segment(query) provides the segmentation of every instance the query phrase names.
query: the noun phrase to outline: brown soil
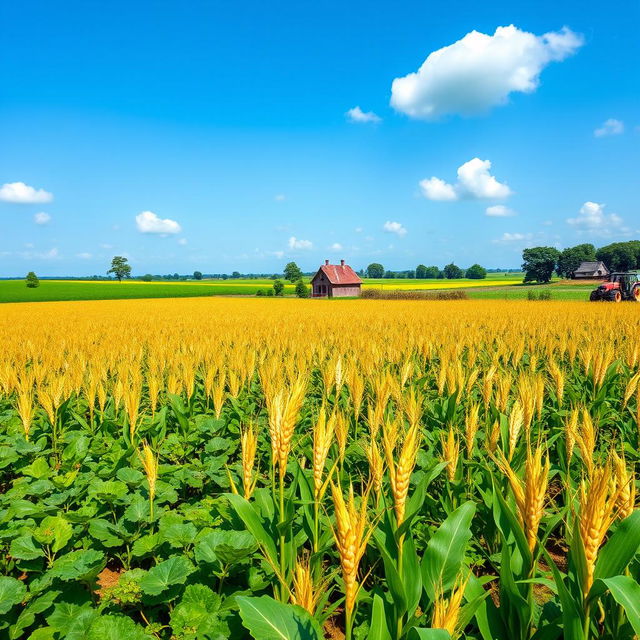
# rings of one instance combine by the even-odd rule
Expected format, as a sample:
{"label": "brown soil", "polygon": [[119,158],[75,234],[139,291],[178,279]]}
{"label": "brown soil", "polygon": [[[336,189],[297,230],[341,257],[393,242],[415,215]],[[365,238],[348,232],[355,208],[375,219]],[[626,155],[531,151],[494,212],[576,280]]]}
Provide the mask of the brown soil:
{"label": "brown soil", "polygon": [[122,572],[123,571],[114,571],[106,567],[97,577],[97,587],[96,592],[102,599],[104,591],[116,585]]}

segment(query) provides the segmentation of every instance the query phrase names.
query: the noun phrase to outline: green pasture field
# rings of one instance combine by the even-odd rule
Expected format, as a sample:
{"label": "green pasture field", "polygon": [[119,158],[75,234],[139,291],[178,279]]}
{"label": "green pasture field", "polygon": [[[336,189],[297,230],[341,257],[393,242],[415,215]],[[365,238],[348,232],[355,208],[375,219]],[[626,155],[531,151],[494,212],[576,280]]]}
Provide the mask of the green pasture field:
{"label": "green pasture field", "polygon": [[[39,288],[31,289],[26,287],[24,280],[0,280],[0,302],[28,302],[115,299],[192,297],[224,295],[255,295],[258,289],[266,290],[274,285],[272,280],[256,280],[185,282],[168,282],[112,281],[48,280],[41,280]],[[294,289],[293,285],[285,285],[285,293],[293,293]]]}

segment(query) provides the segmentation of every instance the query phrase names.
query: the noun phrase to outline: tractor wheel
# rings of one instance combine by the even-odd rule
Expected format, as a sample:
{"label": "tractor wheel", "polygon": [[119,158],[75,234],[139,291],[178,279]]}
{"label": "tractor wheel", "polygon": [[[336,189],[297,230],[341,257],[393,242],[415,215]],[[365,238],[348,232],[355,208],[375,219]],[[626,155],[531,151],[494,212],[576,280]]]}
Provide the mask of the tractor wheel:
{"label": "tractor wheel", "polygon": [[614,292],[613,301],[617,303],[620,302],[621,302],[622,298],[620,291],[616,291]]}
{"label": "tractor wheel", "polygon": [[631,300],[633,301],[640,302],[640,285],[638,285],[633,288],[631,296]]}
{"label": "tractor wheel", "polygon": [[589,301],[601,301],[601,298],[597,290],[595,290],[590,293]]}
{"label": "tractor wheel", "polygon": [[607,292],[606,292],[604,300],[611,302],[618,302],[621,300],[621,296],[619,291],[615,291],[611,290]]}

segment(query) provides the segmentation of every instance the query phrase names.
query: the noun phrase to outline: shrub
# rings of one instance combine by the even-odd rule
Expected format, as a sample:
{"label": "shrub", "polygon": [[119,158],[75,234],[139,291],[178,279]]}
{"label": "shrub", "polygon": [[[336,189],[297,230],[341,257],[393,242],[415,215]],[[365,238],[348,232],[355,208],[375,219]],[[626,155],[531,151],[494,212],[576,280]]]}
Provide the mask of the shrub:
{"label": "shrub", "polygon": [[264,296],[265,294],[264,290],[262,289],[258,289],[256,292],[255,296]]}
{"label": "shrub", "polygon": [[297,297],[302,298],[309,298],[309,290],[301,278],[296,282],[295,289],[295,293]]}
{"label": "shrub", "polygon": [[273,284],[273,291],[275,296],[283,296],[284,290],[284,285],[281,280],[277,279],[276,279]]}

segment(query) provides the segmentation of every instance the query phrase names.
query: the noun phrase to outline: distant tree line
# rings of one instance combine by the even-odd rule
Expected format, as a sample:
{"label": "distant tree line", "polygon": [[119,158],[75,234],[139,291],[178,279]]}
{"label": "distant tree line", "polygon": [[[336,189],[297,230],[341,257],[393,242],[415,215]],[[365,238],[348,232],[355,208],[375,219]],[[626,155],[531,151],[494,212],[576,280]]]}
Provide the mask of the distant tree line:
{"label": "distant tree line", "polygon": [[480,279],[486,278],[488,270],[478,264],[474,264],[465,270],[452,263],[448,264],[442,270],[437,266],[426,266],[422,264],[418,265],[415,270],[397,271],[386,270],[382,264],[378,263],[371,263],[364,271],[362,275],[369,278],[382,279],[380,278],[389,279],[403,278],[414,279],[459,279],[463,278]]}
{"label": "distant tree line", "polygon": [[602,261],[610,271],[627,271],[640,269],[640,241],[633,240],[624,242],[615,242],[597,249],[593,244],[585,243],[570,247],[560,251],[554,247],[543,246],[528,248],[523,251],[523,260],[522,269],[525,273],[524,282],[538,282],[545,283],[550,281],[554,272],[559,276],[565,278],[572,278],[575,271],[583,261]]}

